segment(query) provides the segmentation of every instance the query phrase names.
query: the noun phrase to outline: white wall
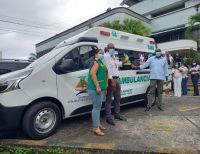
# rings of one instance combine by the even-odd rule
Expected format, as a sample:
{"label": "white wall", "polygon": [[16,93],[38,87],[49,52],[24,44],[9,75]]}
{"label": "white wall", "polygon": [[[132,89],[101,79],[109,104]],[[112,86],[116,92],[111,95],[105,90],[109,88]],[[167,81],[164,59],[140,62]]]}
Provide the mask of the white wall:
{"label": "white wall", "polygon": [[[200,4],[200,0],[190,0],[186,2],[185,3],[185,7],[187,8],[195,5]],[[199,9],[200,9],[200,8],[199,7]]]}
{"label": "white wall", "polygon": [[184,25],[188,23],[188,18],[192,15],[196,14],[196,8],[194,7],[190,8],[184,9],[171,13],[169,13],[165,15],[157,17],[152,19],[151,24],[152,33],[153,32],[161,31],[163,30],[173,28],[179,26]]}
{"label": "white wall", "polygon": [[158,46],[161,50],[166,51],[173,51],[184,50],[191,49],[191,48],[195,50],[197,50],[197,43],[195,41],[191,40],[175,40],[177,41],[172,41],[158,44]]}
{"label": "white wall", "polygon": [[171,5],[178,2],[182,2],[182,0],[145,0],[130,7],[128,8],[135,12],[140,13],[138,14],[143,14],[159,9],[163,7]]}

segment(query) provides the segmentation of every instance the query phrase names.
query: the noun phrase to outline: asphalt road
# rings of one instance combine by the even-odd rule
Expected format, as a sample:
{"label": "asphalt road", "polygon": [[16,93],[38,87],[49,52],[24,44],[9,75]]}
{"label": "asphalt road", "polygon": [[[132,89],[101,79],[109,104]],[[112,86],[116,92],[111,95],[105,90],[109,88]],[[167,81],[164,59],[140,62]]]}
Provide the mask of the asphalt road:
{"label": "asphalt road", "polygon": [[[136,105],[130,105],[122,108],[122,113],[128,118],[127,122],[121,121],[116,121],[116,126],[106,125],[104,116],[102,116],[102,122],[107,126],[106,136],[102,137],[96,136],[91,132],[91,120],[90,115],[68,119],[63,122],[55,135],[43,140],[37,141],[30,140],[21,132],[16,132],[0,133],[0,143],[8,144],[21,145],[50,146],[71,147],[114,150],[145,152],[166,153],[176,153],[195,154],[200,152],[200,97],[195,97],[190,96],[186,97],[163,97],[163,104],[164,112],[158,110],[156,106],[148,113],[144,113],[144,107],[138,104]],[[105,115],[103,111],[101,115]]]}

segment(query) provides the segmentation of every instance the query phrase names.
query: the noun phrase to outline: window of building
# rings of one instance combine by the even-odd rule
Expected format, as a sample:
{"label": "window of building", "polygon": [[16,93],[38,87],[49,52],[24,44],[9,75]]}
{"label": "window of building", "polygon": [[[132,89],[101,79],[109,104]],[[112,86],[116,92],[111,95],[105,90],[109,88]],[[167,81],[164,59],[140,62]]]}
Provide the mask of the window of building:
{"label": "window of building", "polygon": [[163,11],[159,11],[161,12],[151,14],[152,18],[160,16],[171,12],[179,10],[185,8],[185,4],[184,3],[182,4],[177,6]]}
{"label": "window of building", "polygon": [[161,43],[165,42],[178,40],[183,39],[185,39],[184,30],[185,29],[181,29],[173,31],[160,34],[152,36],[152,38],[154,38],[156,42],[157,43]]}

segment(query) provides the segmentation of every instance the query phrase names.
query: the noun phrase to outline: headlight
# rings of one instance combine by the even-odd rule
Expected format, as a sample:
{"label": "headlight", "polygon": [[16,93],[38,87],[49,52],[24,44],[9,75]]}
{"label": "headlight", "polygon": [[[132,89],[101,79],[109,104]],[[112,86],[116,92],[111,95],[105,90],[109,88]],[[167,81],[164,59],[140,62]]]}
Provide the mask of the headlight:
{"label": "headlight", "polygon": [[9,81],[2,83],[0,83],[0,93],[11,91],[17,89],[19,89],[19,82],[23,79],[19,79],[15,80]]}
{"label": "headlight", "polygon": [[27,76],[31,74],[32,70],[28,69],[30,70],[23,69],[25,70],[22,70],[10,73],[0,76],[0,93],[2,93],[15,90],[15,89],[19,89],[20,88],[19,85],[20,81],[21,81],[27,77]]}

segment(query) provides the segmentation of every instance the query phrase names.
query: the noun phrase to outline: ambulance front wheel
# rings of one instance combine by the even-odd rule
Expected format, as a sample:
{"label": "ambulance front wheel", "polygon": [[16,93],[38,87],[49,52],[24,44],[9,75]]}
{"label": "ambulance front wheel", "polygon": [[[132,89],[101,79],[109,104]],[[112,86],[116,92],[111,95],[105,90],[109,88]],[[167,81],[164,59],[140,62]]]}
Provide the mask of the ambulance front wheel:
{"label": "ambulance front wheel", "polygon": [[57,128],[59,125],[61,121],[61,113],[59,107],[55,104],[51,102],[47,101],[41,101],[43,102],[38,102],[34,105],[32,106],[25,112],[24,117],[22,122],[22,126],[24,131],[26,135],[32,139],[43,139],[52,135],[56,132]]}

